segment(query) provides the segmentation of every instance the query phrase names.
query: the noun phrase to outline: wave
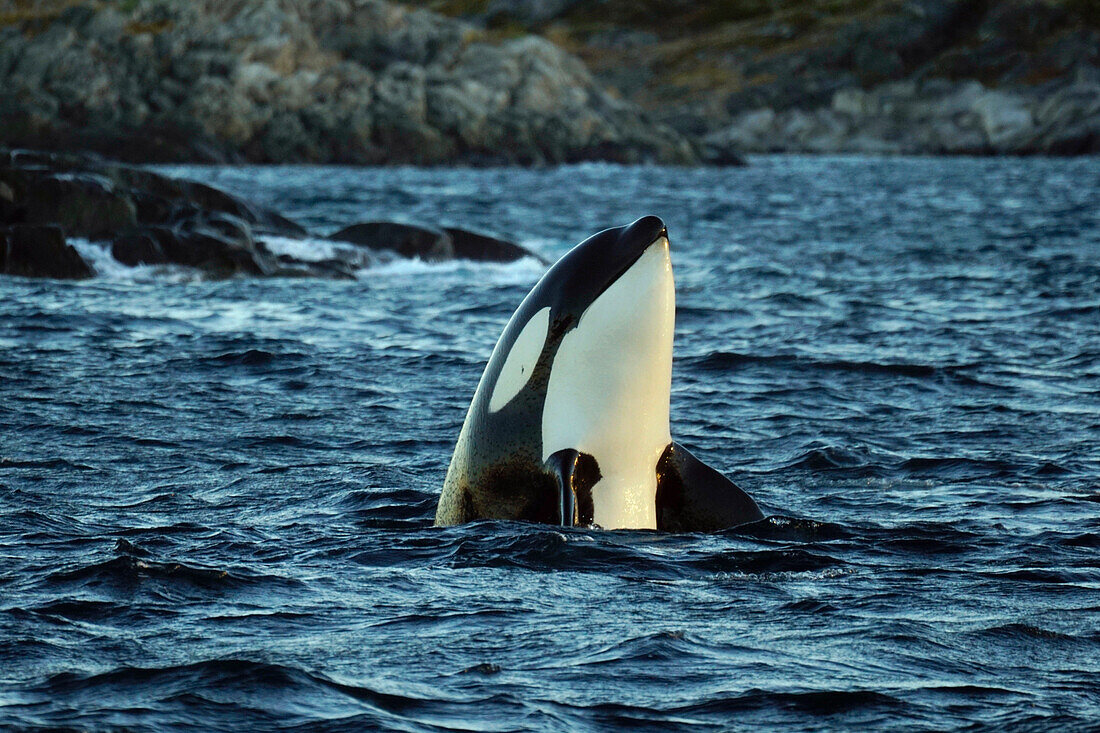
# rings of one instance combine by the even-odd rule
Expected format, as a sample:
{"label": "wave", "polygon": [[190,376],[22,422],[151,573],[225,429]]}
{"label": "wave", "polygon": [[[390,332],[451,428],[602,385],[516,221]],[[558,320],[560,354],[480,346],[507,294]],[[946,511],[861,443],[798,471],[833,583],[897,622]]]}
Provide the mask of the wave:
{"label": "wave", "polygon": [[477,275],[479,282],[495,285],[509,285],[532,284],[545,272],[546,267],[535,258],[527,257],[509,263],[487,262],[476,262],[468,260],[454,260],[439,262],[430,262],[415,258],[407,259],[395,258],[358,271],[357,276],[363,278],[369,278],[381,276],[400,277],[417,277],[427,275]]}
{"label": "wave", "polygon": [[259,240],[268,251],[277,256],[289,257],[298,261],[315,263],[330,260],[336,260],[358,268],[367,268],[380,261],[384,261],[385,257],[367,248],[317,237],[293,238],[265,235]]}
{"label": "wave", "polygon": [[787,549],[783,550],[760,550],[711,553],[704,557],[683,561],[682,566],[707,573],[757,575],[766,575],[786,573],[808,573],[844,565],[840,559],[818,552],[812,552],[801,549]]}
{"label": "wave", "polygon": [[1025,623],[1017,622],[993,627],[977,631],[973,634],[980,637],[992,637],[1016,639],[1031,639],[1077,641],[1077,637]]}
{"label": "wave", "polygon": [[53,586],[76,587],[108,587],[127,589],[146,584],[164,584],[168,587],[206,591],[224,591],[247,588],[277,586],[296,587],[301,585],[300,581],[285,577],[267,574],[260,574],[244,569],[232,570],[196,566],[175,562],[156,561],[127,554],[99,562],[77,565],[68,569],[55,571],[45,576],[45,582]]}
{"label": "wave", "polygon": [[784,469],[805,469],[815,471],[844,471],[859,476],[873,476],[881,473],[882,467],[873,463],[870,454],[864,449],[853,449],[837,446],[822,446],[804,452],[784,465]]}
{"label": "wave", "polygon": [[96,467],[87,464],[75,462],[60,458],[46,459],[36,459],[24,460],[0,456],[0,471],[7,469],[55,469],[85,471],[97,471]]}
{"label": "wave", "polygon": [[[380,277],[415,277],[429,275],[477,275],[480,282],[496,285],[531,285],[545,272],[547,266],[534,257],[527,257],[511,262],[483,262],[470,260],[426,261],[416,258],[403,258],[391,253],[373,251],[364,247],[312,237],[297,239],[265,235],[258,240],[274,255],[287,257],[299,262],[310,263],[340,262],[351,270],[361,280]],[[113,258],[110,242],[71,238],[67,240],[87,262],[99,279],[124,282],[198,282],[208,278],[202,270],[175,264],[143,265],[126,265]]]}
{"label": "wave", "polygon": [[211,358],[211,361],[226,365],[263,366],[269,365],[277,359],[301,357],[301,354],[277,354],[259,349],[248,349],[242,352],[227,352]]}
{"label": "wave", "polygon": [[905,460],[895,467],[897,471],[915,476],[934,476],[938,478],[948,478],[957,480],[972,478],[993,478],[1011,475],[1020,469],[1020,465],[1002,460],[992,459],[954,457],[913,457]]}
{"label": "wave", "polygon": [[988,458],[953,456],[920,456],[904,457],[891,453],[879,453],[863,446],[814,445],[766,473],[781,474],[792,469],[837,474],[855,478],[883,477],[932,478],[956,481],[969,481],[1025,475],[1046,476],[1050,475],[1061,476],[1079,473],[1078,470],[1047,461],[1036,464]]}
{"label": "wave", "polygon": [[987,571],[978,574],[991,579],[1048,585],[1092,585],[1100,583],[1100,570],[1094,569],[1067,569],[1027,568],[1020,569],[993,571]]}
{"label": "wave", "polygon": [[870,690],[829,689],[800,691],[772,691],[760,689],[752,689],[738,695],[722,697],[675,709],[676,713],[702,715],[725,714],[761,709],[793,711],[821,716],[825,716],[862,710],[895,710],[906,706],[902,700],[886,693]]}
{"label": "wave", "polygon": [[[287,665],[229,657],[161,667],[121,667],[98,673],[62,672],[50,676],[39,689],[45,693],[87,699],[89,695],[105,696],[108,702],[117,695],[159,702],[158,708],[172,707],[185,711],[187,702],[205,703],[204,707],[223,701],[234,703],[232,709],[238,713],[247,713],[251,704],[297,714],[320,712],[326,704],[336,706],[333,712],[351,715],[370,710],[401,713],[424,704],[427,699],[376,690],[370,687],[343,683],[317,673]],[[243,705],[242,695],[247,695],[250,705]]]}
{"label": "wave", "polygon": [[836,606],[823,600],[810,598],[797,601],[788,602],[780,606],[778,610],[791,612],[795,614],[808,614],[813,615],[833,613],[840,609]]}
{"label": "wave", "polygon": [[429,492],[400,488],[380,488],[368,490],[351,490],[338,499],[338,506],[352,514],[363,526],[375,529],[396,530],[427,526],[433,519],[438,497],[435,492]]}
{"label": "wave", "polygon": [[724,371],[740,366],[756,364],[786,366],[798,369],[833,371],[843,371],[868,374],[884,374],[916,378],[927,378],[943,376],[954,378],[963,376],[962,371],[974,368],[978,364],[937,365],[916,363],[861,361],[821,359],[795,354],[759,355],[731,352],[716,351],[706,355],[686,358],[682,362],[705,370]]}
{"label": "wave", "polygon": [[1087,532],[1077,535],[1057,539],[1056,541],[1065,546],[1069,547],[1100,548],[1100,532]]}
{"label": "wave", "polygon": [[202,273],[198,270],[177,265],[138,265],[132,266],[121,263],[112,256],[110,243],[79,238],[68,238],[67,242],[74,247],[99,278],[116,281],[131,282],[155,282],[159,281],[178,282],[191,282],[203,279]]}
{"label": "wave", "polygon": [[[627,578],[673,580],[739,576],[767,576],[779,574],[814,574],[846,565],[819,546],[733,548],[722,550],[701,548],[709,535],[671,535],[645,530],[627,530],[611,532],[518,522],[483,520],[454,527],[429,528],[436,495],[417,492],[406,506],[392,499],[399,494],[392,492],[357,509],[357,516],[369,527],[423,529],[403,539],[361,551],[354,558],[357,563],[373,566],[417,567],[427,564],[461,568],[513,568],[546,573],[567,571]],[[788,541],[800,539],[810,542],[840,535],[834,527],[810,521],[778,518],[726,531],[727,541]],[[360,502],[358,496],[350,495],[344,501]]]}
{"label": "wave", "polygon": [[32,613],[42,616],[62,618],[70,621],[89,622],[96,622],[109,621],[123,616],[132,610],[131,604],[127,603],[91,600],[57,600],[29,609]]}

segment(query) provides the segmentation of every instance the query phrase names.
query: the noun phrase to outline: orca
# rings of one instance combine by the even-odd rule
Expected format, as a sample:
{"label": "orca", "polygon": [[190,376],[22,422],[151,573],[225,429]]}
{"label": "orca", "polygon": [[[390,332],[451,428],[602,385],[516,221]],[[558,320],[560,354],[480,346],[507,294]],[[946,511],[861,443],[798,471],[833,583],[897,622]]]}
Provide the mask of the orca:
{"label": "orca", "polygon": [[669,420],[675,297],[667,228],[659,217],[648,215],[626,226],[604,230],[581,242],[551,266],[518,307],[495,346],[471,402],[446,475],[434,523],[443,527],[479,519],[518,520],[609,529],[651,529],[674,532],[712,532],[764,518],[755,501],[717,470],[708,467],[670,437]]}

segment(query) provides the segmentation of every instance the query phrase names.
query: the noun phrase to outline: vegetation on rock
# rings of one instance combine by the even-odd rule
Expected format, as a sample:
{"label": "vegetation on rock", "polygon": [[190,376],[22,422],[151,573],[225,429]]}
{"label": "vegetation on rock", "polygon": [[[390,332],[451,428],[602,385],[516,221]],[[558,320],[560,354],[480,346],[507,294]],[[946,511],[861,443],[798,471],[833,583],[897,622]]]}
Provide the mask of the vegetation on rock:
{"label": "vegetation on rock", "polygon": [[[425,0],[422,4],[494,28],[540,33],[580,56],[600,79],[685,135],[706,137],[713,156],[732,149],[954,153],[1100,152],[1100,108],[1083,100],[1100,98],[1100,3],[1090,0],[708,0],[603,0],[599,2],[507,0]],[[924,108],[895,114],[878,108],[867,114],[844,105],[858,94]],[[999,123],[987,124],[992,117],[1002,121],[1015,116],[1015,129],[1006,135]],[[978,106],[940,103],[966,98]]]}
{"label": "vegetation on rock", "polygon": [[249,2],[134,0],[124,2],[16,2],[0,19],[0,144],[43,148],[88,148],[129,160],[384,163],[502,162],[533,163],[594,159],[688,163],[697,159],[689,141],[598,86],[582,63],[543,38],[527,35],[500,41],[464,22],[378,0],[328,0]]}

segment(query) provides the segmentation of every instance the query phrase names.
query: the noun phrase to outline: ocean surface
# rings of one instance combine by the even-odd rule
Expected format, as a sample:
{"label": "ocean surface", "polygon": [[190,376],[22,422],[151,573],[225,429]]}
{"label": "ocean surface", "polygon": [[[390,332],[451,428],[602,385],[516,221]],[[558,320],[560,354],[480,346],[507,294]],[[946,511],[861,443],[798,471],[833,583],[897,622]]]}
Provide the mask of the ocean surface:
{"label": "ocean surface", "polygon": [[[614,730],[840,729],[1100,731],[1100,160],[973,160],[762,157],[744,169],[688,169],[591,165],[534,170],[161,167],[276,207],[320,236],[354,221],[381,218],[459,225],[505,235],[552,259],[593,232],[656,213],[669,227],[679,297],[671,410],[673,435],[756,497],[769,517],[713,536],[589,530],[491,521],[444,529],[431,527],[436,500],[468,402],[502,326],[544,269],[534,259],[506,265],[381,262],[365,267],[358,282],[243,279],[204,282],[182,271],[117,265],[93,242],[78,242],[101,276],[79,283],[0,278],[0,729],[265,730]],[[320,241],[281,245],[324,250]]]}

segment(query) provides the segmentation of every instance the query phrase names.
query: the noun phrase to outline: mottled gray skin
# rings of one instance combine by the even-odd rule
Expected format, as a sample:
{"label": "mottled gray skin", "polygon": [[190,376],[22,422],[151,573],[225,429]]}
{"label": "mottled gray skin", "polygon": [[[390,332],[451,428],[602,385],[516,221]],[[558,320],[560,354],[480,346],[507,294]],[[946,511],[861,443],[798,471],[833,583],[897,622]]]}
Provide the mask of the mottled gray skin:
{"label": "mottled gray skin", "polygon": [[451,525],[480,518],[526,520],[554,523],[558,521],[558,490],[554,477],[542,466],[542,410],[552,361],[565,330],[561,318],[551,320],[548,338],[528,383],[515,398],[495,413],[489,414],[488,407],[493,387],[515,339],[532,315],[545,306],[531,303],[530,295],[511,320],[481,379],[458,440],[439,502],[435,521],[436,525]]}

